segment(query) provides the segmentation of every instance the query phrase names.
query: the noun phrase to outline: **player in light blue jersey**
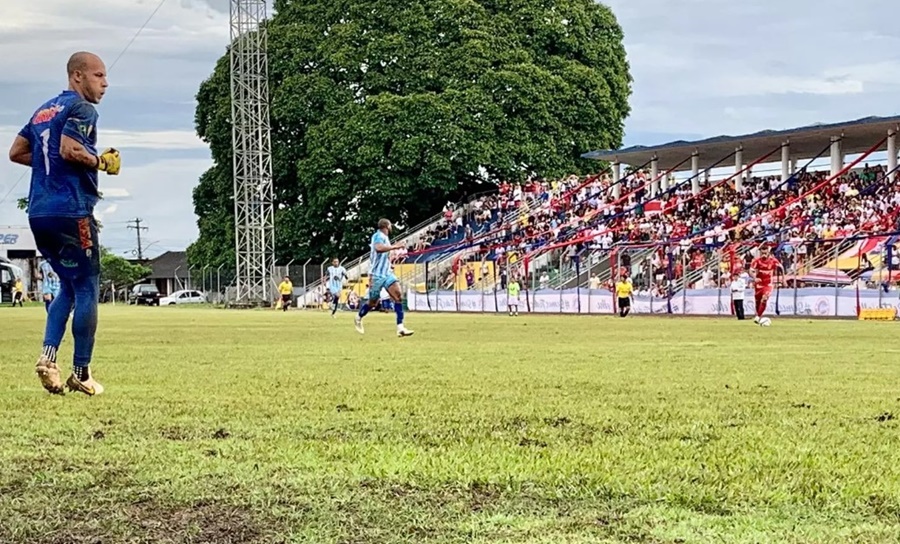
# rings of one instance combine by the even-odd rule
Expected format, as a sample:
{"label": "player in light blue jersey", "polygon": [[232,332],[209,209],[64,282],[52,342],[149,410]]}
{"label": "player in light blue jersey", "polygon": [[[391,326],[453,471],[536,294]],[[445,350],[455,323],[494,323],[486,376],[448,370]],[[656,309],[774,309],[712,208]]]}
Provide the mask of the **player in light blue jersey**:
{"label": "player in light blue jersey", "polygon": [[333,258],[332,265],[327,270],[323,282],[327,284],[332,297],[332,311],[331,316],[334,318],[339,305],[344,280],[349,278],[345,268],[340,265],[339,259]]}
{"label": "player in light blue jersey", "polygon": [[404,314],[401,289],[398,281],[391,268],[390,251],[404,248],[403,244],[391,245],[389,238],[392,228],[391,222],[385,218],[378,221],[378,229],[371,238],[370,261],[371,271],[368,301],[363,304],[355,321],[355,326],[360,335],[364,333],[362,320],[365,316],[379,301],[382,288],[386,289],[394,305],[397,321],[397,335],[400,337],[413,336],[413,331],[406,329],[403,322]]}

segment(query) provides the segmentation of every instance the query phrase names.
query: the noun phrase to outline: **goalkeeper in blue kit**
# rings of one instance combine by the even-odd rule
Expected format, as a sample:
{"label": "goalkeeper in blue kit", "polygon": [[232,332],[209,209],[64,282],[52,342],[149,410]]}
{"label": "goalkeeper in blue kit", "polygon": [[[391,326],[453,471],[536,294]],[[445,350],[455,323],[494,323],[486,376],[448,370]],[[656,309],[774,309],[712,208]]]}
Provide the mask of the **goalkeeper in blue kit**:
{"label": "goalkeeper in blue kit", "polygon": [[59,278],[59,291],[49,308],[42,351],[35,369],[44,388],[53,394],[63,394],[63,386],[57,361],[57,352],[66,330],[70,313],[74,310],[72,328],[74,343],[73,371],[65,385],[69,390],[93,396],[103,392],[103,386],[93,378],[90,369],[97,323],[100,267],[100,248],[97,223],[92,214],[99,199],[98,170],[114,176],[120,172],[119,152],[110,148],[99,154],[96,149],[98,115],[94,107],[103,97],[108,86],[106,68],[99,56],[81,51],[71,56],[67,64],[68,89],[41,105],[18,134],[9,152],[10,161],[31,167],[31,181],[28,199],[29,222],[39,251]]}

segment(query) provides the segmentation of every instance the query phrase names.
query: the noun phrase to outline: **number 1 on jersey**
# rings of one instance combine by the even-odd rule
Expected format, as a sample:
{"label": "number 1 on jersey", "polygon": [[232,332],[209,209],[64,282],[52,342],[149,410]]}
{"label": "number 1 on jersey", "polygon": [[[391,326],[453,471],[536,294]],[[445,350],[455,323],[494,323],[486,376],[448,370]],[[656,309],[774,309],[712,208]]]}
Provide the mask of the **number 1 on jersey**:
{"label": "number 1 on jersey", "polygon": [[50,129],[48,128],[40,133],[40,137],[42,142],[42,149],[44,158],[45,170],[48,177],[50,173],[49,150],[49,145]]}

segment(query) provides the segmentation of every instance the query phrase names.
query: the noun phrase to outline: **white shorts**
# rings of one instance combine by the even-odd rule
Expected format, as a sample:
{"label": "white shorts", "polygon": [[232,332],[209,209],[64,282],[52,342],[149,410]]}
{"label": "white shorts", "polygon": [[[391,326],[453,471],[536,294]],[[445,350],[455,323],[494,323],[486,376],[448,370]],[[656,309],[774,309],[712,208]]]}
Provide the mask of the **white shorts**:
{"label": "white shorts", "polygon": [[519,296],[514,297],[510,297],[508,296],[507,302],[508,306],[518,306],[519,304]]}

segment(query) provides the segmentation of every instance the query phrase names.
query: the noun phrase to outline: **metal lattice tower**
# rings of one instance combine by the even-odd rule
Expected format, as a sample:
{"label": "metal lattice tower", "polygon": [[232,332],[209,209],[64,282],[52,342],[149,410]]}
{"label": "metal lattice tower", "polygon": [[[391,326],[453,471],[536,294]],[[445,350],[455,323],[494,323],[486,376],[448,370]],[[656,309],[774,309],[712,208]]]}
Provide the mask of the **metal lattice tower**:
{"label": "metal lattice tower", "polygon": [[272,277],[274,266],[274,218],[268,76],[266,26],[266,0],[231,0],[230,8],[231,34],[230,65],[231,71],[231,105],[235,223],[237,305],[269,304],[273,292]]}

